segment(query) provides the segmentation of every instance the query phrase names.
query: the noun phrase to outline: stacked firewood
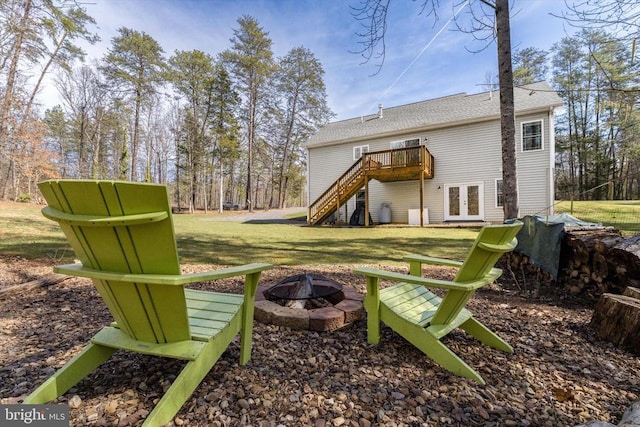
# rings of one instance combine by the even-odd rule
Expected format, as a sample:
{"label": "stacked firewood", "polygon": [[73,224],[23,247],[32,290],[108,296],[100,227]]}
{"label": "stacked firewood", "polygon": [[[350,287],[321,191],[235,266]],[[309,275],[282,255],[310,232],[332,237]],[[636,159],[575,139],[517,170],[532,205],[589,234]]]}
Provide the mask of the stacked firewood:
{"label": "stacked firewood", "polygon": [[497,265],[504,270],[502,278],[503,281],[507,280],[512,282],[519,290],[527,294],[532,293],[537,297],[540,293],[542,288],[549,285],[555,286],[555,279],[550,273],[539,265],[535,264],[528,256],[518,252],[511,252],[503,255],[501,260]]}
{"label": "stacked firewood", "polygon": [[625,242],[624,238],[617,230],[611,229],[588,231],[577,231],[567,233],[562,243],[560,262],[560,270],[558,280],[573,294],[579,294],[584,293],[595,298],[606,292],[619,294],[623,292],[628,284],[630,270],[637,268],[631,258],[635,258],[635,264],[639,261],[637,257],[633,256],[617,246]]}
{"label": "stacked firewood", "polygon": [[541,287],[553,286],[568,294],[582,296],[595,300],[604,293],[621,294],[627,286],[640,287],[640,234],[627,239],[615,229],[602,229],[567,231],[561,244],[558,275],[556,280],[546,271],[539,266],[533,264],[527,256],[516,252],[506,255],[504,261],[514,280],[529,292],[533,286],[536,294],[541,293]]}

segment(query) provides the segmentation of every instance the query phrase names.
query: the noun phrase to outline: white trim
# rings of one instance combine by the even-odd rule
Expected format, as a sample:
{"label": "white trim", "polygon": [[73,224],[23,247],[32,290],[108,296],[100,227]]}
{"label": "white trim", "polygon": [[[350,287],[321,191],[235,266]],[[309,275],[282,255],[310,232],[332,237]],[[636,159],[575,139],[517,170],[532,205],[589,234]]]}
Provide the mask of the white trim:
{"label": "white trim", "polygon": [[[520,132],[521,152],[529,152],[533,151],[535,152],[539,151],[543,151],[545,146],[544,127],[544,121],[541,119],[536,119],[538,120],[522,121],[520,124]],[[540,123],[540,148],[536,149],[526,150],[524,148],[524,125],[533,123]]]}
{"label": "white trim", "polygon": [[549,214],[554,216],[555,190],[555,158],[556,154],[555,137],[555,128],[554,109],[550,108],[548,117],[549,129],[549,159],[548,192],[547,206],[549,206]]}
{"label": "white trim", "polygon": [[[477,182],[473,182],[453,184],[444,184],[444,221],[468,221],[473,220],[484,221],[484,184],[481,180]],[[479,215],[469,215],[467,209],[467,197],[468,193],[464,190],[477,185],[478,189],[478,205]],[[449,189],[453,187],[460,187],[460,215],[451,215],[449,211]]]}
{"label": "white trim", "polygon": [[503,208],[504,202],[504,185],[502,188],[502,195],[503,205],[499,205],[498,202],[498,192],[497,185],[498,181],[503,181],[503,178],[496,178],[494,181],[494,207],[499,209]]}
{"label": "white trim", "polygon": [[[353,149],[353,160],[359,160],[362,156],[363,153],[369,152],[369,146],[368,144],[366,145],[354,146]],[[356,154],[358,149],[359,151],[359,155]]]}
{"label": "white trim", "polygon": [[308,146],[305,151],[306,151],[306,180],[305,187],[307,203],[307,212],[308,216],[310,212],[308,207],[312,204],[311,195],[311,180],[308,178],[311,177],[311,162],[309,161],[310,157],[310,152]]}

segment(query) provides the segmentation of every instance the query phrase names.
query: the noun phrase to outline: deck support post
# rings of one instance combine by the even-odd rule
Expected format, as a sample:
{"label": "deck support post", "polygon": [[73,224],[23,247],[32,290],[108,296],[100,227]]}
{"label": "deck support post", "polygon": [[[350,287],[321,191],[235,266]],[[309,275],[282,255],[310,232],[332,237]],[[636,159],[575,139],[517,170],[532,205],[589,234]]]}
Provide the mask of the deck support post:
{"label": "deck support post", "polygon": [[371,225],[369,222],[369,184],[368,186],[369,181],[367,176],[365,174],[365,223],[364,221],[365,227],[369,227]]}
{"label": "deck support post", "polygon": [[419,203],[420,211],[420,227],[424,227],[424,207],[423,209],[424,203],[424,172],[420,172],[420,199]]}
{"label": "deck support post", "polygon": [[336,199],[336,225],[340,225],[340,185],[338,181],[338,185]]}

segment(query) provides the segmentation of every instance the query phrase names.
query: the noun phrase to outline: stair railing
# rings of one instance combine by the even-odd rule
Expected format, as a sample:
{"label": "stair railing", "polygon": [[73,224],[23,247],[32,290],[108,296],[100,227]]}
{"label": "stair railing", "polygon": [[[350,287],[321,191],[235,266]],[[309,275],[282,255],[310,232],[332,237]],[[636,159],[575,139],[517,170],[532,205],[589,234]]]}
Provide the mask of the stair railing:
{"label": "stair railing", "polygon": [[317,198],[308,208],[308,224],[315,224],[331,212],[354,193],[353,186],[360,183],[367,172],[379,169],[387,169],[409,167],[422,165],[423,169],[427,172],[429,177],[433,177],[433,156],[426,147],[422,146],[417,146],[363,153],[362,157],[358,160]]}

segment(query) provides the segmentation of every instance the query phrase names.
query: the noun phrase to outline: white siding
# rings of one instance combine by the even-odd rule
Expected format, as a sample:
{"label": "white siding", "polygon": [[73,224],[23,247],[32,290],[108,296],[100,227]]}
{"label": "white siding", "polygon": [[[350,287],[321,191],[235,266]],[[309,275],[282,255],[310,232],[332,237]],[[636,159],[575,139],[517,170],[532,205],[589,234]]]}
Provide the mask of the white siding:
{"label": "white siding", "polygon": [[[424,207],[429,209],[429,221],[435,223],[444,221],[444,185],[483,182],[484,221],[503,222],[502,207],[496,208],[495,191],[495,180],[502,178],[501,137],[499,120],[484,122],[431,130],[415,134],[403,134],[353,143],[313,148],[309,150],[309,195],[311,203],[319,196],[341,175],[353,164],[353,146],[369,145],[369,151],[389,150],[389,142],[395,140],[428,137],[427,148],[434,157],[434,178],[424,180]],[[542,114],[516,118],[516,150],[521,212],[524,214],[542,210],[547,206],[550,199],[549,180],[551,163],[549,149],[553,143],[549,123],[549,115]],[[419,181],[411,181],[384,183],[372,180],[369,185],[369,207],[373,221],[377,223],[378,211],[382,203],[390,203],[393,223],[408,223],[408,209],[419,209]],[[544,149],[539,151],[521,152],[521,122],[543,119]],[[355,201],[351,200],[348,209],[349,216],[355,207]],[[342,208],[340,216],[345,216]]]}
{"label": "white siding", "polygon": [[[516,124],[516,143],[518,175],[518,186],[520,197],[520,216],[544,212],[552,198],[550,194],[551,183],[550,182],[553,164],[550,160],[550,152],[553,148],[553,130],[550,125],[549,116],[535,115],[531,116],[518,117]],[[523,151],[521,146],[522,136],[522,122],[528,122],[542,119],[543,133],[543,150]]]}

